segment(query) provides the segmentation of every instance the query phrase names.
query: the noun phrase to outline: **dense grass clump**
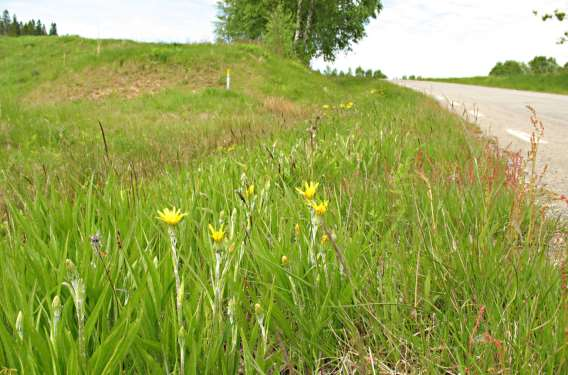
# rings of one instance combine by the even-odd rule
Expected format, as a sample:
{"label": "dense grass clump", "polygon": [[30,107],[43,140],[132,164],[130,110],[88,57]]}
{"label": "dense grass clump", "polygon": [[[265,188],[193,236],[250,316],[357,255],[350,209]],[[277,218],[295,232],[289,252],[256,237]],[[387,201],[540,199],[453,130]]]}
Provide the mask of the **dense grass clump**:
{"label": "dense grass clump", "polygon": [[[0,245],[0,366],[26,373],[180,373],[315,373],[564,373],[567,369],[567,298],[561,272],[548,258],[548,242],[555,227],[544,219],[530,198],[516,164],[507,162],[494,146],[476,137],[470,127],[426,97],[381,81],[344,78],[328,79],[289,61],[280,61],[256,46],[164,46],[105,41],[98,56],[96,42],[78,39],[23,38],[0,47],[11,51],[0,63],[14,74],[0,76],[1,123],[5,130],[1,151],[3,223]],[[234,89],[224,92],[221,82],[195,87],[179,84],[129,98],[120,93],[96,98],[70,99],[64,93],[70,71],[80,75],[128,57],[143,65],[156,54],[164,56],[155,68],[159,71],[177,63],[196,70],[210,63],[221,76],[226,64],[233,65]],[[13,68],[17,55],[35,48],[49,49],[58,60],[62,47],[74,51],[58,76],[46,62],[47,77],[33,83],[19,81],[32,67]],[[44,84],[56,93],[48,102],[29,101]],[[100,118],[105,131],[106,149],[97,123]],[[318,187],[306,192],[305,181]]]}

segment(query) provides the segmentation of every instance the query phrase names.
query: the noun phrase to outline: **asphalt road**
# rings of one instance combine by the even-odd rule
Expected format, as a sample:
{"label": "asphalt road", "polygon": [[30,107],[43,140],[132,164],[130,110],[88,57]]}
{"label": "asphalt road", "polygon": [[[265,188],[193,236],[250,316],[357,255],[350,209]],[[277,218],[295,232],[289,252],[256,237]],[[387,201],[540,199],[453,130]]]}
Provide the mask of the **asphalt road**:
{"label": "asphalt road", "polygon": [[539,146],[538,162],[539,170],[548,164],[548,171],[543,180],[544,185],[550,190],[559,194],[568,195],[568,95],[561,95],[457,84],[422,81],[396,81],[391,82],[417,90],[432,96],[443,105],[477,124],[487,135],[496,137],[501,147],[516,151],[521,150],[525,156],[530,148],[530,136],[532,129],[529,119],[530,115],[526,105],[532,106],[537,112],[545,127],[544,136]]}

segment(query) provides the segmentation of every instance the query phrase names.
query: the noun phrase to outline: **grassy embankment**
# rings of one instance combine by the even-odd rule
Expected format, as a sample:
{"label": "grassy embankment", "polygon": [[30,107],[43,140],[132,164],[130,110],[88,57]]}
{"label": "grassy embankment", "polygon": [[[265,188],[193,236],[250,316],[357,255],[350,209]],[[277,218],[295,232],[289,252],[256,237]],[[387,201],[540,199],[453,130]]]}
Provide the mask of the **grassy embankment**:
{"label": "grassy embankment", "polygon": [[[426,97],[378,80],[328,79],[295,63],[273,57],[258,46],[173,46],[63,38],[0,39],[0,200],[3,225],[0,234],[0,367],[17,369],[24,373],[158,373],[179,371],[183,357],[186,373],[233,373],[314,372],[535,373],[563,373],[568,369],[566,289],[562,289],[561,272],[546,255],[553,226],[543,221],[513,164],[508,165],[491,145],[473,135],[473,129]],[[175,262],[166,225],[156,220],[156,210],[175,205],[189,214],[173,229],[177,242]],[[305,181],[320,182],[315,199],[330,204],[320,219],[296,189]],[[216,244],[210,239],[209,224],[226,229],[224,239]],[[222,89],[225,68],[233,68],[233,90]],[[106,151],[98,121],[105,129]],[[349,110],[338,105],[353,102]]]}
{"label": "grassy embankment", "polygon": [[491,76],[487,76],[460,78],[434,79],[427,79],[433,81],[466,84],[502,88],[540,92],[560,94],[568,95],[568,72],[563,73],[544,75],[535,75],[531,74],[523,75],[497,77]]}

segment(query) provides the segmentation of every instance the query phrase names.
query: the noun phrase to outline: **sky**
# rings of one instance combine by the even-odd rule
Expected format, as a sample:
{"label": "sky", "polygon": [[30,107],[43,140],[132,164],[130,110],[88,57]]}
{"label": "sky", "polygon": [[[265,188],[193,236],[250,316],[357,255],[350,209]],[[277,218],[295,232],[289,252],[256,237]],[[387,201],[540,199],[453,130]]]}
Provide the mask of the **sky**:
{"label": "sky", "polygon": [[[366,69],[380,69],[390,77],[399,77],[412,74],[427,77],[453,77],[486,75],[496,62],[511,59],[527,62],[536,55],[554,56],[561,64],[568,62],[568,45],[557,45],[556,41],[568,27],[568,23],[549,22],[544,23],[532,14],[532,10],[568,9],[568,0],[383,0],[384,9],[378,17],[367,25],[367,37],[354,46],[352,52],[339,54],[333,64],[316,58],[311,65],[318,70],[328,65],[343,70],[360,66]],[[216,13],[215,0],[0,0],[0,9],[7,9],[21,20],[40,18],[44,23],[57,22],[59,34],[70,34],[93,38],[131,39],[141,41],[180,42],[201,42],[214,40],[214,24]]]}

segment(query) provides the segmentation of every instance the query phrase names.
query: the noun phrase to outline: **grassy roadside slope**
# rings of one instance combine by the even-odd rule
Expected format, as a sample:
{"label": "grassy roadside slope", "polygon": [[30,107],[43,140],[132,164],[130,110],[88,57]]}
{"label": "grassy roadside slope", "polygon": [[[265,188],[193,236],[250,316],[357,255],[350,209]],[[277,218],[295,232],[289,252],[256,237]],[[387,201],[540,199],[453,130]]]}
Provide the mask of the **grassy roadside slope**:
{"label": "grassy roadside slope", "polygon": [[499,77],[487,76],[460,78],[434,79],[427,79],[433,81],[475,85],[531,91],[549,93],[568,95],[568,73],[563,73],[547,75],[526,75]]}
{"label": "grassy roadside slope", "polygon": [[[151,373],[179,371],[183,356],[186,373],[356,372],[449,373],[529,372],[562,373],[566,370],[566,291],[562,289],[561,272],[549,262],[546,251],[552,228],[528,198],[518,169],[506,163],[495,148],[474,136],[466,123],[442,110],[429,98],[382,81],[349,79],[330,80],[289,61],[280,61],[257,46],[168,46],[104,41],[97,58],[97,42],[75,38],[23,38],[0,41],[0,80],[3,225],[0,240],[0,365],[29,373]],[[189,214],[176,228],[182,291],[177,293],[167,229],[156,218],[156,210],[175,205]],[[319,181],[316,202],[329,201],[326,213],[319,218],[297,191],[304,181]],[[234,88],[229,92],[222,89],[224,69],[233,67]],[[225,228],[224,240],[216,244],[210,239],[209,225]],[[139,89],[142,93],[130,94],[132,84],[165,74]],[[104,153],[98,121],[104,123],[109,153]],[[22,64],[17,56],[36,56],[33,63]],[[126,73],[137,78],[116,85]],[[351,110],[339,106],[353,101]],[[175,73],[185,78],[169,81]],[[90,87],[74,91],[78,84]]]}

